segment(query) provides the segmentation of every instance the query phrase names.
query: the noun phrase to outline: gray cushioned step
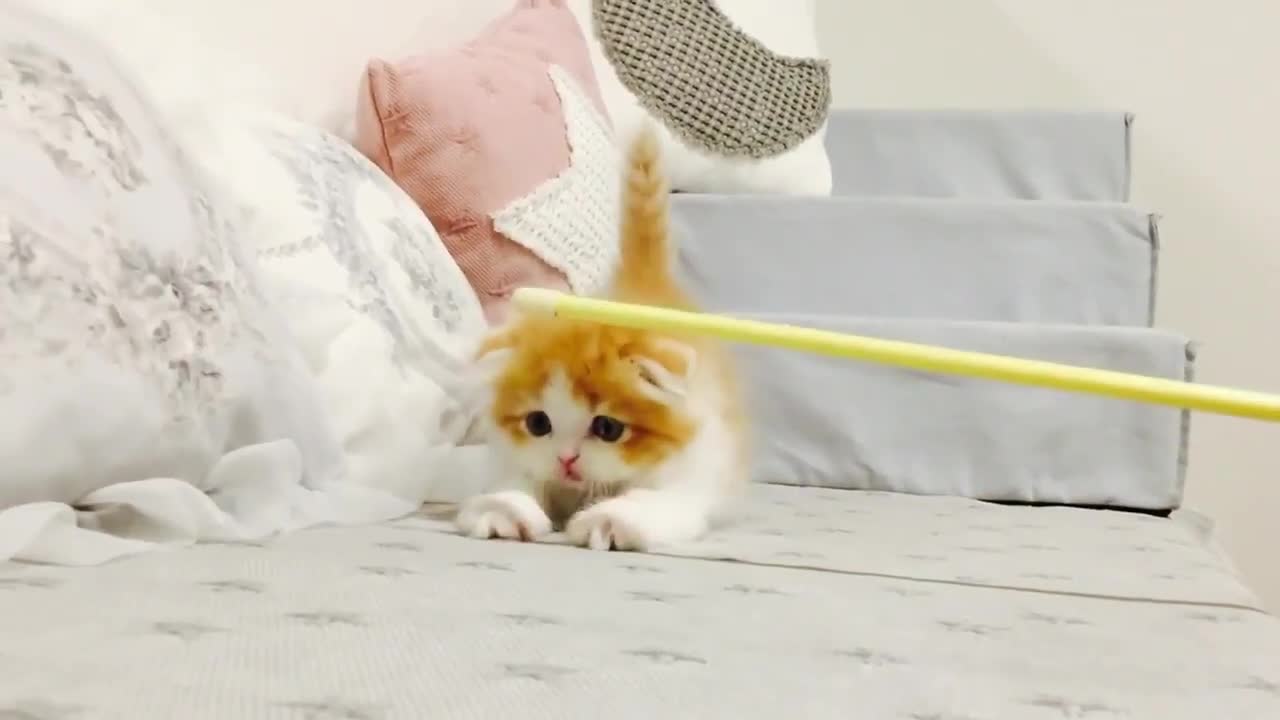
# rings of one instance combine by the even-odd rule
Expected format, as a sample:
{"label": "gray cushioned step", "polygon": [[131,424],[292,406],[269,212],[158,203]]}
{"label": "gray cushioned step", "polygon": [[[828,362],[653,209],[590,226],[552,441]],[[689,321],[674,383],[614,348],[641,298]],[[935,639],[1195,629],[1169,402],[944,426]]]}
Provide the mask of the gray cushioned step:
{"label": "gray cushioned step", "polygon": [[826,143],[832,161],[835,195],[883,195],[1105,201],[1129,200],[1131,115],[1105,112],[842,110],[830,114]]}
{"label": "gray cushioned step", "polygon": [[[1182,495],[1188,414],[1173,408],[956,376],[946,376],[765,347],[735,345],[752,410],[756,449],[755,480],[786,484],[962,496],[978,499],[1099,505],[1162,510],[1177,507]],[[1177,379],[1191,377],[1192,348],[1184,337],[1147,329],[1052,326],[745,314],[755,319]]]}
{"label": "gray cushioned step", "polygon": [[923,199],[799,198],[690,194],[674,196],[673,224],[679,237],[681,272],[699,300],[708,308],[745,311],[1101,325],[1148,325],[1152,315],[1157,233],[1151,216],[1131,206],[1117,203],[989,202]]}

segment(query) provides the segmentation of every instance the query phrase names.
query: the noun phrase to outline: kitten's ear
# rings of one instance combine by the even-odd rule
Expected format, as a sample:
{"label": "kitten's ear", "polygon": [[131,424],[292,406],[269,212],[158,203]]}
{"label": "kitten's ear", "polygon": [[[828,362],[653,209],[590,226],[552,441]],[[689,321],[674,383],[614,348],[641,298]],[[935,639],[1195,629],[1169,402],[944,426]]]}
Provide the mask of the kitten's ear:
{"label": "kitten's ear", "polygon": [[482,416],[492,384],[496,381],[514,348],[515,339],[510,330],[498,330],[481,337],[470,352],[471,362],[465,362],[451,394],[456,405],[446,410],[440,420],[440,431],[448,441],[457,446],[476,444],[484,440]]}
{"label": "kitten's ear", "polygon": [[663,339],[649,343],[647,347],[635,351],[629,358],[639,371],[642,387],[650,391],[650,396],[662,402],[668,402],[674,399],[682,399],[687,396],[697,363],[697,353],[691,346],[674,340]]}
{"label": "kitten's ear", "polygon": [[475,362],[475,368],[481,376],[490,379],[496,377],[501,368],[505,365],[513,351],[516,341],[515,334],[512,329],[502,329],[490,333],[480,341],[473,355]]}
{"label": "kitten's ear", "polygon": [[481,339],[474,352],[474,357],[478,360],[491,353],[505,349],[510,350],[513,346],[515,341],[513,329],[508,328],[500,328],[490,332]]}

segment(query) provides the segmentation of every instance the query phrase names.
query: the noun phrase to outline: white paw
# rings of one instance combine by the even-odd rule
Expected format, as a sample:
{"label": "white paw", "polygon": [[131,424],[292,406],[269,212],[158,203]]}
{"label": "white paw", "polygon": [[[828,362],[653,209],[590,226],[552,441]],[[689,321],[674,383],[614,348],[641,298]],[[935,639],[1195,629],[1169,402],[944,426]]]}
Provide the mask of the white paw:
{"label": "white paw", "polygon": [[473,497],[462,504],[454,523],[463,534],[480,539],[496,538],[531,541],[552,532],[552,521],[533,497],[521,491],[503,491]]}
{"label": "white paw", "polygon": [[644,551],[652,547],[652,536],[645,514],[645,509],[627,498],[623,497],[603,501],[576,514],[569,521],[564,531],[572,544],[596,550]]}

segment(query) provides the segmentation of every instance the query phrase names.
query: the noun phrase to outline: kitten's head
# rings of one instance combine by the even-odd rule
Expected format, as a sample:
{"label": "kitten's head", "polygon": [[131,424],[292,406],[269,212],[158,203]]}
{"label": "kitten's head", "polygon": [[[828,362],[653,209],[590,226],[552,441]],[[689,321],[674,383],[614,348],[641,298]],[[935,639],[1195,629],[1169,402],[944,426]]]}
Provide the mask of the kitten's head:
{"label": "kitten's head", "polygon": [[694,436],[698,422],[687,401],[697,356],[690,346],[646,332],[551,318],[525,318],[482,344],[479,357],[494,375],[489,413],[495,433],[494,443],[506,454],[514,470],[535,483],[550,483],[590,495],[608,495],[625,486],[642,482],[647,473],[683,448]]}

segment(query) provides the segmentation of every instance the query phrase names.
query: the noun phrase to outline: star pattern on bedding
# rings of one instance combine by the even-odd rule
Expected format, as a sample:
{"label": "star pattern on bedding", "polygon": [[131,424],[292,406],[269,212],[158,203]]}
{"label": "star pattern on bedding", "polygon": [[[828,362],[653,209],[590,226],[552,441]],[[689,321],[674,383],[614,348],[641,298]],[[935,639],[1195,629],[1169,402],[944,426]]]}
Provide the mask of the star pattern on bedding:
{"label": "star pattern on bedding", "polygon": [[[740,683],[734,669],[748,663],[769,668],[768,694],[814,692],[813,677],[841,678],[821,700],[855,694],[882,701],[892,693],[903,720],[966,720],[1033,717],[1191,719],[1195,713],[1166,712],[1190,683],[1216,694],[1229,716],[1257,716],[1280,706],[1280,684],[1266,650],[1280,639],[1280,622],[1238,598],[1228,575],[1194,567],[1209,562],[1209,547],[1185,547],[1167,559],[1170,568],[1201,580],[1151,585],[1135,570],[1163,557],[1118,555],[1114,566],[1095,561],[1115,543],[1094,512],[1059,517],[1054,550],[969,554],[931,538],[930,529],[960,538],[976,518],[1011,540],[1035,534],[1010,527],[1038,510],[1003,508],[965,501],[847,493],[842,502],[804,506],[809,490],[763,486],[737,523],[696,544],[650,555],[577,551],[554,543],[501,543],[461,538],[448,520],[416,521],[410,536],[401,522],[355,528],[319,528],[279,538],[268,547],[212,544],[137,558],[91,570],[0,564],[0,635],[7,640],[0,667],[0,717],[67,718],[93,714],[146,719],[150,708],[173,706],[197,684],[216,703],[193,708],[192,720],[249,714],[352,719],[510,715],[513,702],[555,702],[567,717],[589,716],[598,691],[658,717],[671,708],[648,690],[677,677],[725,705],[722,683]],[[1081,686],[1097,663],[1095,653],[1041,653],[1026,673],[1027,648],[1084,646],[1105,637],[1117,664],[1146,666],[1170,678],[1168,692],[1136,695],[1104,682]],[[958,699],[950,684],[934,682],[938,665],[960,655],[970,658],[965,672],[1008,687],[1004,692]],[[824,534],[848,504],[863,508],[858,537]],[[777,717],[762,691],[724,715]],[[49,618],[56,619],[77,652],[49,653]],[[118,657],[143,657],[163,672],[119,672]],[[87,681],[48,693],[42,678],[75,672]],[[1027,580],[1024,568],[1051,564],[1068,580]],[[1148,530],[1148,542],[1179,538],[1185,530],[1170,522]],[[903,550],[927,546],[948,559],[943,563],[908,560]],[[807,548],[827,549],[823,560],[782,560],[778,555]],[[487,692],[455,691],[454,672],[478,678]],[[918,509],[938,502],[964,509],[951,519]],[[1197,655],[1207,636],[1239,650]],[[965,573],[990,576],[985,588],[957,585]],[[768,503],[771,496],[797,499],[795,505]],[[270,694],[259,693],[262,677],[271,677]],[[381,682],[397,691],[374,694]]]}
{"label": "star pattern on bedding", "polygon": [[515,242],[527,248],[550,265],[563,272],[575,294],[587,294],[603,286],[612,267],[616,248],[620,164],[616,146],[607,122],[569,72],[553,63],[547,70],[560,101],[570,153],[569,164],[562,172],[541,182],[527,194],[514,200],[491,215],[496,230]]}

